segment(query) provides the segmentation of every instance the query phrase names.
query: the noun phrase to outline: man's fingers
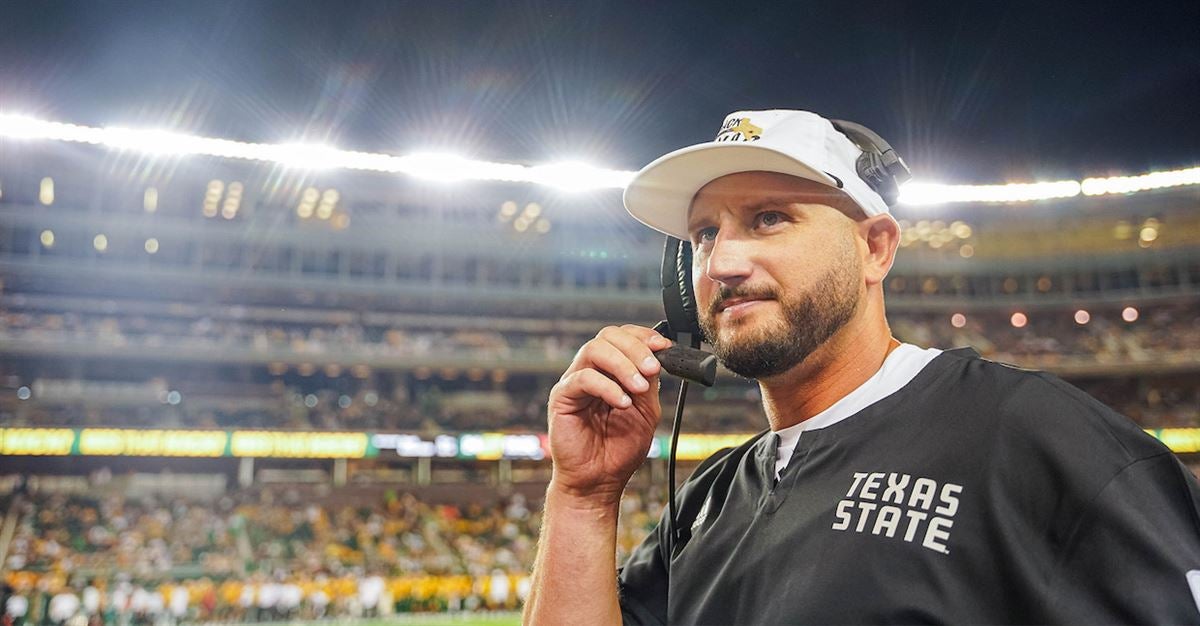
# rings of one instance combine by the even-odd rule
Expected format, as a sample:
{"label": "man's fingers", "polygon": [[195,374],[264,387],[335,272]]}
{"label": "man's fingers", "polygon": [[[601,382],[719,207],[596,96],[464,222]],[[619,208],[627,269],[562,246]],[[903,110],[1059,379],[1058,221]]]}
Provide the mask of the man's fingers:
{"label": "man's fingers", "polygon": [[653,356],[653,352],[669,346],[670,342],[653,330],[634,325],[627,325],[619,328],[611,327],[602,330],[598,336],[607,340],[627,355],[643,375],[650,376],[658,374],[661,368],[660,364],[657,359]]}
{"label": "man's fingers", "polygon": [[[581,351],[579,360],[585,369],[591,368],[611,377],[624,387],[628,392],[638,394],[646,392],[650,389],[650,385],[641,369],[632,359],[643,359],[651,354],[643,345],[646,355],[636,353],[632,356],[605,339],[598,338],[588,343]],[[637,341],[631,337],[629,341]]]}
{"label": "man's fingers", "polygon": [[652,352],[667,347],[672,343],[651,329],[634,325],[606,327],[580,349],[558,386],[573,399],[580,399],[579,394],[585,393],[601,399],[613,407],[626,408],[633,405],[627,396],[658,392],[655,385],[661,366]]}
{"label": "man's fingers", "polygon": [[566,376],[558,383],[564,399],[573,400],[584,400],[588,398],[599,398],[611,406],[622,408],[628,408],[632,403],[631,398],[620,385],[610,378],[594,369],[589,368],[574,372]]}
{"label": "man's fingers", "polygon": [[656,351],[670,346],[672,342],[652,328],[631,324],[627,324],[620,327],[620,329],[625,331],[644,341],[651,349]]}

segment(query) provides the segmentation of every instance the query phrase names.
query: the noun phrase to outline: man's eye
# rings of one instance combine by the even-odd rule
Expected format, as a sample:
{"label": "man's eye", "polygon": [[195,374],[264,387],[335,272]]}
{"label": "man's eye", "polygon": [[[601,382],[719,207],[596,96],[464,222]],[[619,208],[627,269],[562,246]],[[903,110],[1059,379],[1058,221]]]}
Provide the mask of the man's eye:
{"label": "man's eye", "polygon": [[697,242],[705,242],[710,241],[716,236],[717,230],[714,226],[700,229],[696,234],[695,238]]}
{"label": "man's eye", "polygon": [[780,213],[773,211],[768,211],[760,214],[759,213],[758,220],[761,225],[770,227],[778,224],[783,221],[783,217]]}

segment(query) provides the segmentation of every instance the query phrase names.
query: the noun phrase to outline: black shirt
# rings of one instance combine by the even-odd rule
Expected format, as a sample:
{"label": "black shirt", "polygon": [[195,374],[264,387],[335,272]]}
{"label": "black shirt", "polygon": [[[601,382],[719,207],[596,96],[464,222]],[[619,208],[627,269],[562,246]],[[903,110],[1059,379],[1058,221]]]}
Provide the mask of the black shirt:
{"label": "black shirt", "polygon": [[878,622],[1033,623],[1059,622],[1198,623],[1200,614],[1188,577],[1200,564],[1200,487],[1171,451],[1126,418],[1054,376],[993,363],[966,349],[941,353],[902,389],[834,425],[804,433],[778,483],[774,485],[774,438],[765,432],[739,447],[717,452],[700,466],[677,494],[682,533],[667,568],[665,524],[660,523],[618,572],[622,610],[626,623],[874,623]]}

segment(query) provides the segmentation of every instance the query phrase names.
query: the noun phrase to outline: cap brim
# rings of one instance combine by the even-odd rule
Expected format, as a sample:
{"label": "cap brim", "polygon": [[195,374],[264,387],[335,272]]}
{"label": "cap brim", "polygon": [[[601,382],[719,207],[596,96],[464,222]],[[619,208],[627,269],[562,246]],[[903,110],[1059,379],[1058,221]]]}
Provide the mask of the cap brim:
{"label": "cap brim", "polygon": [[837,181],[831,176],[785,153],[765,146],[740,142],[718,143],[710,142],[680,149],[662,156],[640,170],[626,187],[623,196],[625,207],[631,215],[651,228],[684,240],[688,240],[688,212],[695,194],[706,184],[725,175],[753,171],[765,171],[792,175],[838,188]]}

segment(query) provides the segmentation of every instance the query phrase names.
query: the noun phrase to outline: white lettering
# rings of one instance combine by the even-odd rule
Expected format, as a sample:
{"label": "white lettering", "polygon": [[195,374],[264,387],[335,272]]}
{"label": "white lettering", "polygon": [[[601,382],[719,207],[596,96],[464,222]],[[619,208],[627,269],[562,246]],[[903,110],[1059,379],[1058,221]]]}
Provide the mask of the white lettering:
{"label": "white lettering", "polygon": [[910,519],[904,536],[904,541],[908,542],[912,542],[919,526],[928,516],[927,514],[919,511],[911,510],[906,512],[906,516]]}
{"label": "white lettering", "polygon": [[959,510],[964,486],[896,472],[854,472],[852,483],[844,499],[837,503],[832,530],[844,531],[852,528],[858,533],[865,533],[888,538],[901,538],[908,543],[920,543],[922,547],[943,554],[950,554],[948,545],[955,516]]}
{"label": "white lettering", "polygon": [[918,478],[914,483],[913,491],[909,501],[909,507],[918,506],[924,510],[929,510],[933,502],[933,497],[937,489],[937,482],[927,478]]}
{"label": "white lettering", "polygon": [[846,497],[852,497],[862,479],[867,476],[867,472],[854,472],[854,479],[851,487],[849,491],[847,492]]}
{"label": "white lettering", "polygon": [[888,476],[887,487],[882,495],[882,501],[887,502],[892,502],[896,504],[903,504],[904,500],[904,491],[910,480],[910,476],[906,474],[902,474],[890,473]]}
{"label": "white lettering", "polygon": [[940,552],[947,555],[949,551],[944,542],[949,539],[949,532],[946,532],[953,526],[953,520],[941,517],[934,517],[928,524],[922,545],[927,548]]}
{"label": "white lettering", "polygon": [[877,508],[877,504],[863,502],[859,502],[858,506],[862,513],[860,517],[856,528],[856,532],[863,532],[871,512]]}
{"label": "white lettering", "polygon": [[890,538],[894,536],[897,529],[898,522],[902,515],[901,509],[894,506],[886,505],[881,507],[877,516],[876,521],[872,530],[872,534],[876,535],[880,534],[881,529],[885,531],[886,536]]}
{"label": "white lettering", "polygon": [[843,531],[849,528],[850,523],[852,516],[846,509],[853,507],[854,503],[852,500],[841,500],[838,505],[835,514],[838,519],[832,526],[833,530]]}
{"label": "white lettering", "polygon": [[877,496],[875,490],[879,487],[884,475],[884,474],[880,472],[870,473],[865,483],[860,496],[864,499],[875,500]]}
{"label": "white lettering", "polygon": [[936,508],[935,513],[948,517],[953,517],[956,513],[958,509],[959,501],[955,494],[961,493],[962,489],[961,485],[950,483],[946,483],[943,487],[940,494],[940,498],[944,505]]}

